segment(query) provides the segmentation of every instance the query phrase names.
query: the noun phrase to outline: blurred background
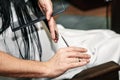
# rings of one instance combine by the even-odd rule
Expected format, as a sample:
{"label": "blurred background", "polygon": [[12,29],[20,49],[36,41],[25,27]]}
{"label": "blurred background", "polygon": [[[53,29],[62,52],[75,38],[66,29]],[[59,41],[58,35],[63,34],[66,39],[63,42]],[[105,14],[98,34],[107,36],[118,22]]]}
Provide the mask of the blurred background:
{"label": "blurred background", "polygon": [[79,29],[83,30],[96,29],[111,29],[111,1],[109,0],[62,0],[65,8],[67,9],[62,13],[56,16],[55,17],[56,21],[58,24],[62,24],[64,27],[72,29]]}

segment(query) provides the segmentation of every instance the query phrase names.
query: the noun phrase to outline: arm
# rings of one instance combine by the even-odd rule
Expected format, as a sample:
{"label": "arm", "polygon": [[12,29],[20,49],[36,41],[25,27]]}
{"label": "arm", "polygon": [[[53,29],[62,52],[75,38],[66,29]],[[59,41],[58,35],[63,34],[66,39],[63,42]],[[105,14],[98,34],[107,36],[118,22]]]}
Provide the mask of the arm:
{"label": "arm", "polygon": [[3,52],[0,52],[0,74],[1,76],[16,77],[45,77],[47,71],[46,67],[47,68],[44,62],[32,61],[28,60],[24,60],[16,58],[7,54]]}
{"label": "arm", "polygon": [[[58,51],[50,60],[46,62],[42,62],[26,60],[19,59],[11,56],[3,52],[0,52],[0,74],[1,76],[16,77],[34,77],[38,78],[45,77],[51,78],[56,77],[62,74],[69,69],[72,69],[73,68],[82,66],[88,63],[89,61],[90,56],[86,54],[84,54],[82,53],[87,51],[85,50],[80,48],[72,47],[68,47],[70,48],[65,48],[58,50]],[[81,59],[81,62],[78,61],[78,57],[82,58]],[[54,72],[56,73],[53,73]]]}

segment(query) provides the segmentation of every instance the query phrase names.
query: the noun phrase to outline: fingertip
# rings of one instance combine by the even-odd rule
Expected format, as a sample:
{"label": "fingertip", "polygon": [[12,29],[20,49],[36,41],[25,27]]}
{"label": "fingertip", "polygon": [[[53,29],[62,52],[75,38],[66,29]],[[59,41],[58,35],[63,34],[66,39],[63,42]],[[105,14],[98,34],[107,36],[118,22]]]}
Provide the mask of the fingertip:
{"label": "fingertip", "polygon": [[87,49],[85,48],[81,48],[81,51],[86,52],[87,52]]}
{"label": "fingertip", "polygon": [[88,58],[91,58],[91,55],[88,54]]}
{"label": "fingertip", "polygon": [[55,38],[54,41],[56,44],[58,42],[58,38]]}
{"label": "fingertip", "polygon": [[58,39],[57,40],[56,38],[52,40],[56,43],[58,42]]}

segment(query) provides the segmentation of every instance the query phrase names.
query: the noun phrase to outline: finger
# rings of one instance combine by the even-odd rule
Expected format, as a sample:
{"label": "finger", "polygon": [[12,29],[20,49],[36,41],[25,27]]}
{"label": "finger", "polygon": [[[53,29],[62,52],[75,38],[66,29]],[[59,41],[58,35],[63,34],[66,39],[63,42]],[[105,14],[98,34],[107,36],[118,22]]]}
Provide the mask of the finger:
{"label": "finger", "polygon": [[47,20],[51,20],[50,19],[52,15],[52,10],[47,10],[46,15]]}
{"label": "finger", "polygon": [[59,36],[58,29],[56,27],[55,32],[55,40],[57,40],[58,42]]}
{"label": "finger", "polygon": [[85,61],[81,61],[83,62],[79,62],[68,64],[69,69],[79,67],[83,66],[89,63]]}
{"label": "finger", "polygon": [[67,53],[73,53],[71,52],[75,53],[73,52],[83,53],[87,52],[87,50],[83,48],[75,47],[67,47],[59,49],[60,52]]}
{"label": "finger", "polygon": [[74,51],[83,52],[87,52],[87,49],[78,47],[70,47],[65,49],[68,51]]}
{"label": "finger", "polygon": [[47,4],[46,7],[46,16],[47,20],[50,20],[51,17],[53,12],[53,7],[51,2],[48,2],[51,4]]}
{"label": "finger", "polygon": [[79,59],[78,62],[85,62],[89,63],[90,61],[90,59],[86,59],[78,58]]}
{"label": "finger", "polygon": [[56,25],[57,27],[55,20],[54,22],[54,18],[52,16],[48,22],[49,26],[52,39],[54,40],[58,39],[56,37],[56,32],[57,28]]}
{"label": "finger", "polygon": [[78,62],[78,58],[67,58],[67,62],[68,64]]}
{"label": "finger", "polygon": [[57,43],[59,38],[59,35],[56,29],[55,30],[55,38],[53,39],[55,43]]}
{"label": "finger", "polygon": [[74,52],[68,52],[66,55],[70,58],[76,58],[89,59],[91,56],[89,54],[77,52],[73,51]]}
{"label": "finger", "polygon": [[76,63],[81,62],[85,62],[89,63],[90,61],[90,59],[86,59],[76,58],[68,58],[67,61],[68,64],[74,63],[78,62]]}
{"label": "finger", "polygon": [[55,26],[56,28],[55,22],[52,16],[51,18],[48,22],[49,26],[52,39],[55,39]]}

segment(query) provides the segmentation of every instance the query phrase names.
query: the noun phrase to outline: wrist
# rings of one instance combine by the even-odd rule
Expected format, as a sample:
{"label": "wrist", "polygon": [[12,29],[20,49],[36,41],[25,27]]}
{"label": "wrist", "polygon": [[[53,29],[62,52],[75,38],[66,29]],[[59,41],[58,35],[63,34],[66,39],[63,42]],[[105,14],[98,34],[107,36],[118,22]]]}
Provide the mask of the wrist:
{"label": "wrist", "polygon": [[44,76],[45,77],[50,78],[55,77],[51,74],[54,72],[52,68],[51,66],[50,68],[50,62],[43,62],[44,67],[43,65],[44,70],[43,68]]}
{"label": "wrist", "polygon": [[53,64],[49,61],[50,62],[45,62],[45,67],[43,68],[47,68],[45,70],[45,76],[48,78],[54,78],[60,75],[58,68],[57,70],[56,68],[54,64]]}

